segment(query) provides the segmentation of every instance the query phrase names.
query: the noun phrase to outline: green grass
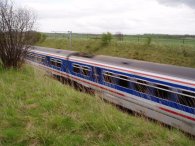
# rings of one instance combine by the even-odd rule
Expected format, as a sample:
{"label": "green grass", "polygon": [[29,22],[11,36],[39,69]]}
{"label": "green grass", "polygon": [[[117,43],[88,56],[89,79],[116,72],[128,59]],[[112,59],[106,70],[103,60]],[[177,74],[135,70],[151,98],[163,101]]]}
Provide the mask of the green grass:
{"label": "green grass", "polygon": [[72,50],[85,52],[93,54],[98,54],[114,56],[122,57],[126,58],[135,59],[153,62],[183,66],[195,68],[195,46],[185,45],[179,44],[174,42],[170,43],[159,43],[153,42],[149,45],[146,44],[146,42],[140,42],[140,43],[128,41],[119,41],[113,40],[110,45],[106,46],[102,46],[100,40],[96,39],[77,39],[73,38],[72,43],[72,48],[70,48],[69,41],[69,40],[61,38],[62,39],[56,38],[48,38],[43,42],[36,45],[47,47],[50,47],[60,49]]}
{"label": "green grass", "polygon": [[124,113],[111,104],[106,103],[99,98],[82,93],[76,91],[70,87],[62,85],[61,83],[50,78],[44,75],[44,72],[29,66],[26,66],[18,71],[13,69],[9,70],[0,69],[0,145],[14,145],[18,146],[29,145],[68,145],[66,146],[75,145],[122,145],[177,145],[175,146],[184,145],[195,145],[195,141],[176,129],[169,129],[164,127],[159,124],[142,117],[138,117]]}

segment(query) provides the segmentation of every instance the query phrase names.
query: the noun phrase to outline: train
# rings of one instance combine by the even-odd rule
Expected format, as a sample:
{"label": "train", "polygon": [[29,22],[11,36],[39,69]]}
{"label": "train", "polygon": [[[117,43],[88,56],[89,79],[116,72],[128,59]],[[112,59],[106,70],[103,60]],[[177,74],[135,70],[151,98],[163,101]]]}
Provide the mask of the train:
{"label": "train", "polygon": [[112,103],[123,107],[152,119],[156,120],[181,130],[192,135],[195,135],[195,69],[191,68],[168,65],[136,60],[100,55],[91,55],[74,51],[63,50],[36,46],[28,52],[26,59],[27,62],[42,68],[48,71],[52,74],[64,79],[73,81],[83,86],[93,90],[104,99]]}

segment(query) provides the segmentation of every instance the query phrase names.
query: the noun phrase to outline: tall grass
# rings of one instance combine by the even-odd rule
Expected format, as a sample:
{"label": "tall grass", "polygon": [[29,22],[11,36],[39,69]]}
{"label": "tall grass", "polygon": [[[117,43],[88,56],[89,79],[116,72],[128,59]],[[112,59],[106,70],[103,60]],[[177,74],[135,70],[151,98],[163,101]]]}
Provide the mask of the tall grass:
{"label": "tall grass", "polygon": [[147,40],[144,44],[144,42],[140,43],[120,41],[113,40],[110,44],[106,46],[102,46],[100,40],[94,39],[73,39],[72,43],[72,47],[70,47],[69,42],[67,39],[56,39],[48,38],[43,42],[36,45],[47,47],[50,47],[60,49],[79,51],[85,52],[93,54],[98,54],[114,56],[122,57],[131,59],[135,59],[159,63],[176,65],[181,66],[191,67],[195,68],[195,47],[193,46],[178,45],[173,43],[172,44],[168,43],[162,43],[164,44],[158,43],[154,43],[150,39],[149,46]]}
{"label": "tall grass", "polygon": [[44,72],[33,68],[29,66],[25,66],[22,70],[6,70],[0,69],[0,145],[69,145],[147,145],[195,145],[195,141],[186,136],[181,132],[175,129],[169,129],[141,117],[136,117],[120,111],[114,106],[104,102],[99,98],[75,91],[73,89],[45,76]]}

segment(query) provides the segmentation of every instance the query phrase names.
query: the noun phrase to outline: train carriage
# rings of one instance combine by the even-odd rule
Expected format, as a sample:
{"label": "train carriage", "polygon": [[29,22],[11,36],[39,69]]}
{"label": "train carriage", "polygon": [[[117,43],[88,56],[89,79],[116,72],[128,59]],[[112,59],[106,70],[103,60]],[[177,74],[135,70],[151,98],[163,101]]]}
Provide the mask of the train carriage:
{"label": "train carriage", "polygon": [[27,61],[48,70],[53,74],[60,76],[64,78],[73,80],[84,86],[94,89],[96,92],[101,94],[104,99],[134,111],[172,126],[180,129],[195,136],[195,69],[166,65],[135,60],[104,56],[92,56],[72,51],[61,50],[49,48],[35,47],[35,49],[30,51],[27,57]]}

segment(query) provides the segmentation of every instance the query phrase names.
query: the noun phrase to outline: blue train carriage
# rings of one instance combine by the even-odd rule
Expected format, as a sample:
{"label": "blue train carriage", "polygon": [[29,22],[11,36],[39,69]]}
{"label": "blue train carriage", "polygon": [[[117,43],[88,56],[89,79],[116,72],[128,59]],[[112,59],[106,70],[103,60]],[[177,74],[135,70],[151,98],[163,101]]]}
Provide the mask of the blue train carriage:
{"label": "blue train carriage", "polygon": [[77,61],[82,63],[101,68],[101,80],[95,88],[104,92],[104,98],[117,104],[121,105],[134,111],[139,112],[147,116],[161,121],[165,123],[184,130],[185,131],[194,134],[195,129],[195,87],[194,89],[195,83],[194,81],[195,77],[195,70],[187,68],[156,64],[139,61],[123,59],[102,56],[98,56],[91,59],[79,58]]}
{"label": "blue train carriage", "polygon": [[[29,54],[28,58],[30,58],[32,62],[40,65],[50,71],[54,74],[68,78],[88,87],[95,89],[99,93],[107,100],[132,110],[143,114],[151,118],[158,120],[167,124],[183,130],[194,135],[195,135],[195,69],[165,65],[134,60],[103,56],[88,56],[70,51],[60,50],[45,48],[38,48],[32,51],[34,54]],[[40,56],[46,60],[36,59]],[[36,57],[31,57],[35,54]]]}

